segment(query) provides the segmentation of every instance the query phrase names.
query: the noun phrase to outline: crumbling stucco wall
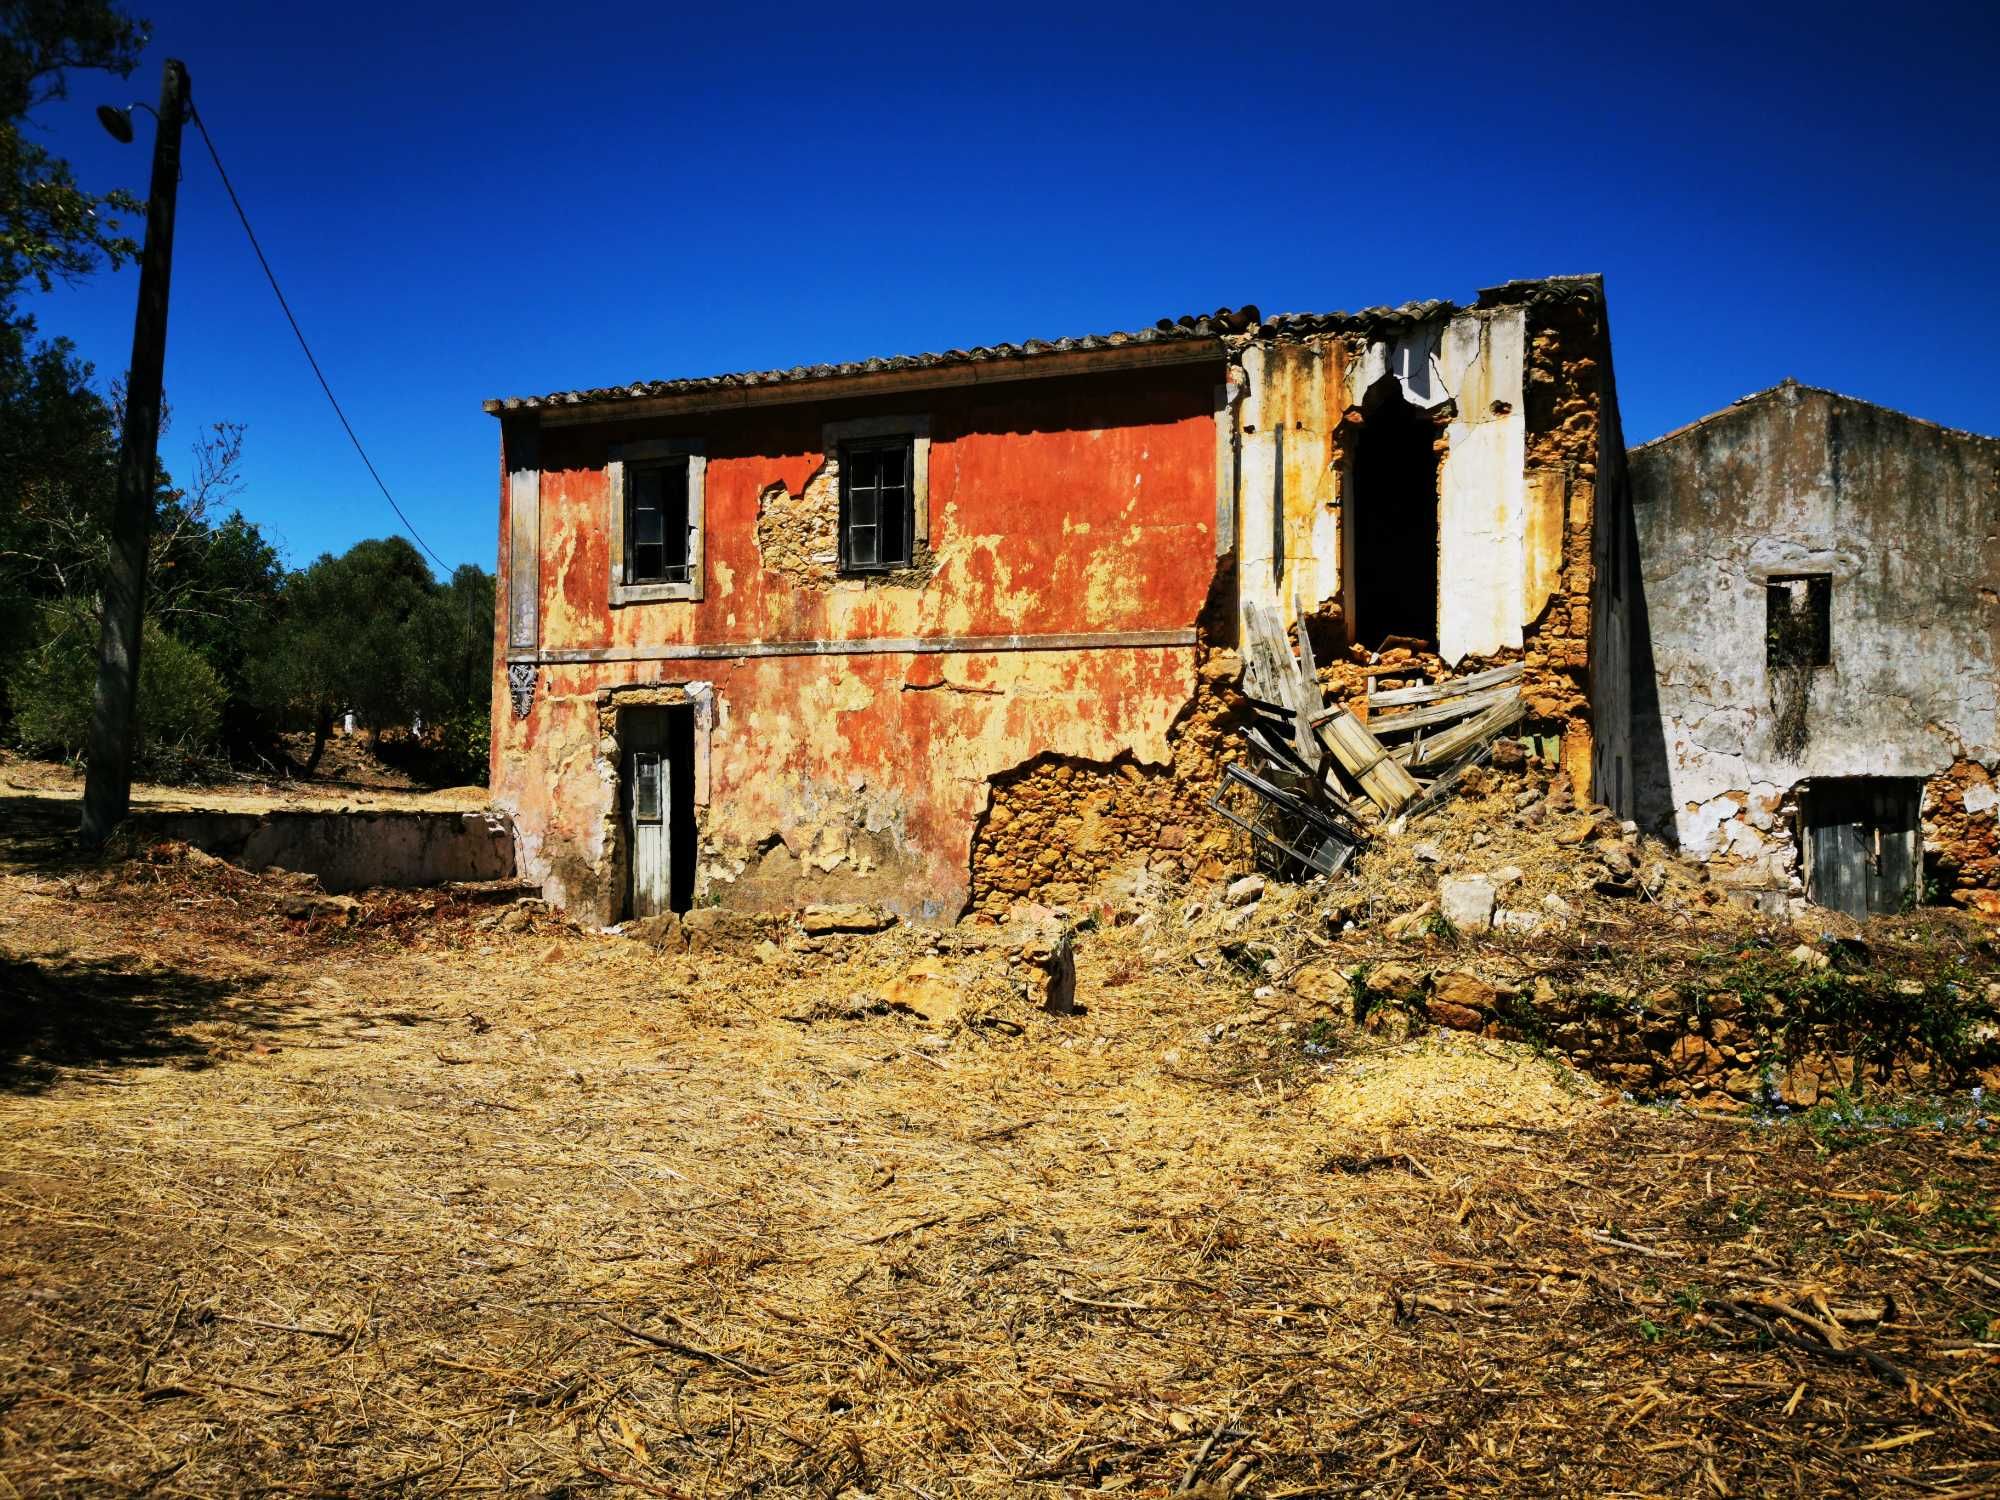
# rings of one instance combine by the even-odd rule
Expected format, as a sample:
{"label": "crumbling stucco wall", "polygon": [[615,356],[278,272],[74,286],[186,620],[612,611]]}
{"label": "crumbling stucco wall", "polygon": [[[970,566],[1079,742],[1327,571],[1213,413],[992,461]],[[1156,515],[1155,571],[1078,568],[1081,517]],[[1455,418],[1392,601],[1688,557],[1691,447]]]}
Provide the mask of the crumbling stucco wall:
{"label": "crumbling stucco wall", "polygon": [[[512,714],[505,663],[496,678],[495,798],[520,828],[523,871],[566,907],[614,921],[624,900],[616,856],[617,758],[603,749],[600,694],[705,682],[710,696],[706,798],[697,809],[696,901],[770,910],[817,900],[870,899],[919,919],[955,918],[971,900],[973,832],[1001,785],[1045,758],[1163,768],[1174,758],[1167,734],[1197,695],[1195,631],[1217,576],[1215,407],[1221,357],[1153,370],[654,419],[548,426],[539,433],[539,644],[532,660],[532,696],[522,716]],[[609,607],[605,455],[611,445],[666,436],[701,437],[707,457],[704,598]],[[909,577],[846,578],[827,566],[828,425],[915,410],[925,415],[929,436],[925,566]]]}
{"label": "crumbling stucco wall", "polygon": [[[1925,779],[1929,852],[1948,880],[1995,890],[1991,772],[2000,759],[1995,673],[2000,651],[2000,441],[1955,432],[1863,402],[1788,382],[1631,452],[1640,574],[1639,608],[1653,667],[1634,704],[1636,792],[1641,819],[1749,883],[1796,888],[1794,841],[1788,818],[1795,788],[1813,777],[1892,777]],[[1830,663],[1810,673],[1806,745],[1797,755],[1779,749],[1766,643],[1766,589],[1772,577],[1830,574]]]}
{"label": "crumbling stucco wall", "polygon": [[219,811],[138,811],[131,820],[147,839],[178,840],[252,870],[274,867],[315,875],[325,891],[336,893],[373,887],[433,886],[450,882],[503,880],[516,874],[515,839],[506,819],[487,812],[329,811],[280,809],[256,814]]}
{"label": "crumbling stucco wall", "polygon": [[[1367,421],[1363,403],[1380,381],[1394,379],[1405,402],[1439,421],[1437,652],[1412,656],[1412,671],[1452,674],[1521,659],[1532,719],[1562,736],[1563,758],[1579,795],[1608,794],[1624,744],[1628,622],[1622,598],[1601,596],[1609,549],[1629,533],[1629,505],[1603,286],[1597,277],[1507,283],[1482,293],[1474,308],[1432,302],[1350,316],[1283,320],[1234,342],[1243,398],[1236,408],[1240,469],[1241,599],[1276,607],[1287,621],[1312,620],[1324,678],[1332,691],[1359,690],[1361,663],[1331,656],[1350,643],[1356,570],[1379,566],[1358,548],[1353,449]],[[1608,722],[1615,744],[1599,745],[1597,723]]]}
{"label": "crumbling stucco wall", "polygon": [[1105,762],[1050,752],[992,781],[991,798],[980,814],[972,845],[970,907],[1000,917],[1014,902],[1030,898],[1054,904],[1074,903],[1109,875],[1141,866],[1162,877],[1216,879],[1235,871],[1241,841],[1208,806],[1228,761],[1242,757],[1241,658],[1215,644],[1215,635],[1229,626],[1234,594],[1231,571],[1220,569],[1202,624],[1193,689],[1164,735],[1165,754],[1155,759],[1127,750]]}
{"label": "crumbling stucco wall", "polygon": [[1578,282],[1532,297],[1528,309],[1526,497],[1525,688],[1535,719],[1562,724],[1562,760],[1576,790],[1627,811],[1631,798],[1628,688],[1631,658],[1631,497],[1612,361],[1608,315],[1601,286]]}

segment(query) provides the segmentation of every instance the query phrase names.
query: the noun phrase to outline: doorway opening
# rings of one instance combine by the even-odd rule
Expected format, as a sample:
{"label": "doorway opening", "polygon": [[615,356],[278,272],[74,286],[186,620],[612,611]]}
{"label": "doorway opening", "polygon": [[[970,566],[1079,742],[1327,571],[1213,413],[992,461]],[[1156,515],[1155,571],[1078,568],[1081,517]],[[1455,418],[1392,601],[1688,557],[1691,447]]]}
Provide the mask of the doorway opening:
{"label": "doorway opening", "polygon": [[1356,638],[1379,647],[1391,635],[1433,645],[1438,641],[1439,462],[1436,420],[1404,398],[1399,380],[1387,374],[1365,395],[1353,464],[1354,618]]}
{"label": "doorway opening", "polygon": [[1920,813],[1922,781],[1902,778],[1817,778],[1805,784],[1800,798],[1807,900],[1855,917],[1904,911],[1917,888],[1921,857]]}
{"label": "doorway opening", "polygon": [[626,875],[623,918],[687,912],[693,901],[696,840],[694,796],[694,711],[691,705],[633,707],[621,710],[617,721],[620,761],[620,823],[624,844]]}

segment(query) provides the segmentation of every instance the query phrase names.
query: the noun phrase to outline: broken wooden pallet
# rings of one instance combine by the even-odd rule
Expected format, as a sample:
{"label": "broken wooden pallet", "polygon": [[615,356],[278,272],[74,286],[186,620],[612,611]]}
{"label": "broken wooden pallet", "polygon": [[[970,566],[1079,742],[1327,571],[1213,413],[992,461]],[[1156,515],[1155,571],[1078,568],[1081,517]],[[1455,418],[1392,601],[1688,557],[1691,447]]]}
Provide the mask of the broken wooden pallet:
{"label": "broken wooden pallet", "polygon": [[1293,655],[1281,618],[1273,607],[1253,601],[1244,604],[1242,648],[1245,688],[1251,698],[1282,707],[1291,720],[1290,736],[1301,757],[1317,764],[1322,750],[1313,732],[1312,715],[1321,702],[1320,690]]}
{"label": "broken wooden pallet", "polygon": [[1367,726],[1372,733],[1383,739],[1465,719],[1511,699],[1518,701],[1520,694],[1519,687],[1504,685],[1478,692],[1471,692],[1405,712],[1379,717],[1370,716]]}
{"label": "broken wooden pallet", "polygon": [[1523,664],[1516,663],[1471,675],[1465,678],[1376,692],[1371,679],[1366,700],[1371,719],[1376,709],[1423,704],[1477,692],[1520,680],[1523,674]]}
{"label": "broken wooden pallet", "polygon": [[1514,689],[1502,700],[1447,730],[1413,743],[1410,764],[1413,768],[1444,767],[1471,751],[1490,743],[1526,715],[1526,706],[1518,690]]}

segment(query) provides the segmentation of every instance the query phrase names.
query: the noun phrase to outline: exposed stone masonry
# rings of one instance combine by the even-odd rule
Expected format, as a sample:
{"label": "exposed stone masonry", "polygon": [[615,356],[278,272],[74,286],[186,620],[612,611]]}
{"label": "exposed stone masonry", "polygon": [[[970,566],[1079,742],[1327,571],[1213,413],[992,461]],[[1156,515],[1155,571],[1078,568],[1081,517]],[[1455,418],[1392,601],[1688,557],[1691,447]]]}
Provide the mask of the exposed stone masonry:
{"label": "exposed stone masonry", "polygon": [[1044,755],[992,781],[991,800],[973,832],[968,912],[998,917],[1019,900],[1071,903],[1114,872],[1140,865],[1167,877],[1219,878],[1234,867],[1237,839],[1207,805],[1227,762],[1241,755],[1240,659],[1234,651],[1211,646],[1211,629],[1221,617],[1214,600],[1233,601],[1232,577],[1226,568],[1217,580],[1199,637],[1195,692],[1167,734],[1172,758],[1167,766],[1143,765],[1127,753],[1105,762]]}
{"label": "exposed stone masonry", "polygon": [[[820,590],[828,589],[840,578],[839,553],[840,482],[838,460],[830,454],[796,497],[782,481],[773,482],[760,491],[756,527],[757,546],[763,565],[798,586]],[[936,571],[937,561],[934,551],[922,541],[912,541],[912,566],[889,573],[858,575],[871,585],[922,587]]]}
{"label": "exposed stone masonry", "polygon": [[1923,828],[1927,870],[1949,891],[1952,901],[1991,916],[2000,916],[2000,818],[2000,783],[1978,762],[1960,758],[1943,774],[1926,783],[1923,807]]}
{"label": "exposed stone masonry", "polygon": [[1538,303],[1531,318],[1527,373],[1527,469],[1531,483],[1561,481],[1564,501],[1561,583],[1543,611],[1524,631],[1525,684],[1531,714],[1544,719],[1560,719],[1588,733],[1588,676],[1594,579],[1592,556],[1600,442],[1599,392],[1602,375],[1594,352],[1605,348],[1602,301],[1596,294],[1576,291],[1564,300]]}

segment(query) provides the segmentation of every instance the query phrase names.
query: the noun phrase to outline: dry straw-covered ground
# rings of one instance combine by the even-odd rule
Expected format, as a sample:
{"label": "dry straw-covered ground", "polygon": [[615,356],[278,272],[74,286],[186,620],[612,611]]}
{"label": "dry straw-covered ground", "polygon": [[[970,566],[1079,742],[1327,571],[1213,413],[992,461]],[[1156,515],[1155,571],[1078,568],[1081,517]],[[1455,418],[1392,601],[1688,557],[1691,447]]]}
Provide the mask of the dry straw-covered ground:
{"label": "dry straw-covered ground", "polygon": [[353,927],[286,920],[266,881],[168,852],[96,868],[68,863],[44,804],[7,808],[0,896],[0,1488],[25,1494],[983,1495],[995,1493],[1990,1495],[2000,1484],[2000,1267],[1994,1135],[1960,1116],[1945,1129],[1855,1131],[1828,1146],[1807,1129],[1706,1121],[1623,1104],[1523,1047],[1455,1036],[1377,1047],[1320,1006],[1155,936],[1176,917],[1083,937],[1079,1016],[980,1005],[948,1027],[872,1000],[925,946],[916,933],[854,942],[846,954],[675,957],[538,918],[526,931],[495,931],[482,909],[410,894],[374,899]]}

